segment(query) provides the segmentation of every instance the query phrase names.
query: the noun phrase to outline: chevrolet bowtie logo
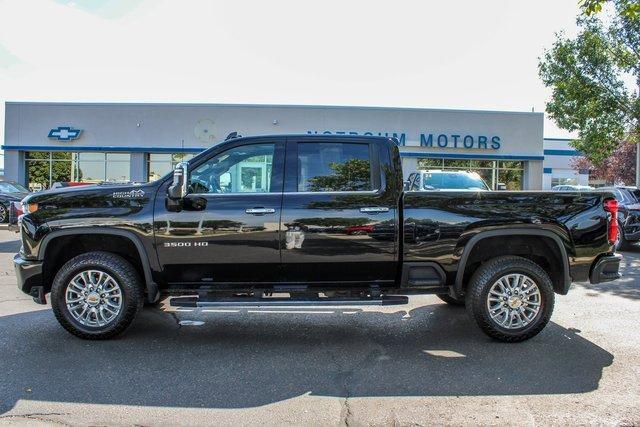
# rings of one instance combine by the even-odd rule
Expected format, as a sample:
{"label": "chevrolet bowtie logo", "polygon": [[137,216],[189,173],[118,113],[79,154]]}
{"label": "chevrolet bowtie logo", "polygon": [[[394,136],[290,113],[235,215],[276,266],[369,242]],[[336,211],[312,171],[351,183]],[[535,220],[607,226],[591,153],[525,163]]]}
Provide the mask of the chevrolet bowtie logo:
{"label": "chevrolet bowtie logo", "polygon": [[51,129],[48,135],[48,138],[56,139],[61,141],[65,141],[74,140],[78,138],[82,131],[82,130],[64,126],[61,126],[57,128]]}

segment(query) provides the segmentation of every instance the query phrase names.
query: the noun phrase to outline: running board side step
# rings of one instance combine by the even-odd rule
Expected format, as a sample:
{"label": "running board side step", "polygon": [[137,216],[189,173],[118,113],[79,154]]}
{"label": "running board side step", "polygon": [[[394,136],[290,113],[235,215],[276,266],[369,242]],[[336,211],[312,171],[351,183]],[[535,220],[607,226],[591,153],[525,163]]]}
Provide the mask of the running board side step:
{"label": "running board side step", "polygon": [[198,307],[282,307],[299,306],[299,307],[310,306],[384,306],[408,304],[408,296],[383,296],[376,298],[325,298],[307,299],[285,298],[255,298],[249,297],[206,299],[195,297],[174,297],[170,298],[170,306],[175,307],[187,307],[191,308]]}

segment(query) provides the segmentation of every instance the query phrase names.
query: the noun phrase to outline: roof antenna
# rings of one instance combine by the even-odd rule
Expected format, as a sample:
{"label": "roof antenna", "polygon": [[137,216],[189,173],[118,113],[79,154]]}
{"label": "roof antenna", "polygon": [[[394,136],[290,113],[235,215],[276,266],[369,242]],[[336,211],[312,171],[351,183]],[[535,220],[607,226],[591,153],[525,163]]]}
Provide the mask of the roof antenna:
{"label": "roof antenna", "polygon": [[243,136],[239,134],[240,133],[234,131],[234,132],[229,133],[225,139],[225,141],[227,141],[233,139],[240,138]]}

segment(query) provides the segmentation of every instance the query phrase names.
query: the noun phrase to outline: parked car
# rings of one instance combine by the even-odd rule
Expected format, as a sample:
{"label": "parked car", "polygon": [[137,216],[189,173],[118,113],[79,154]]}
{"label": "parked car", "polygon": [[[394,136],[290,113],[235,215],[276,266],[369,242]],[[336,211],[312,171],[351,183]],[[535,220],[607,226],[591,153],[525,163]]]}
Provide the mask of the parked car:
{"label": "parked car", "polygon": [[581,191],[593,191],[595,187],[580,185],[571,185],[563,184],[561,185],[557,185],[552,187],[551,190],[554,191],[562,192]]}
{"label": "parked car", "polygon": [[25,187],[18,183],[13,181],[0,181],[0,223],[7,223],[9,220],[12,202],[19,202],[30,193]]}
{"label": "parked car", "polygon": [[410,191],[490,191],[489,187],[477,173],[468,171],[446,170],[428,170],[411,173],[408,178],[404,189]]}
{"label": "parked car", "polygon": [[[551,319],[556,294],[567,294],[573,281],[597,283],[618,279],[621,256],[613,252],[617,233],[617,202],[610,192],[555,193],[547,192],[433,191],[403,192],[401,159],[395,138],[330,135],[295,135],[236,138],[223,142],[178,165],[172,174],[148,184],[85,186],[32,194],[23,201],[25,209],[20,225],[22,247],[14,259],[19,289],[45,305],[48,293],[56,319],[69,332],[85,339],[107,339],[125,331],[143,305],[168,295],[170,304],[179,307],[335,305],[388,305],[408,303],[408,295],[433,293],[449,304],[465,304],[476,323],[489,337],[508,342],[523,341],[539,333]],[[473,182],[461,189],[485,189],[476,176],[454,175]],[[371,225],[364,234],[343,232],[351,226]]]}
{"label": "parked car", "polygon": [[640,189],[630,186],[613,186],[611,187],[601,187],[596,190],[613,194],[618,202],[618,219],[620,226],[620,231],[615,246],[617,250],[627,250],[640,240]]}

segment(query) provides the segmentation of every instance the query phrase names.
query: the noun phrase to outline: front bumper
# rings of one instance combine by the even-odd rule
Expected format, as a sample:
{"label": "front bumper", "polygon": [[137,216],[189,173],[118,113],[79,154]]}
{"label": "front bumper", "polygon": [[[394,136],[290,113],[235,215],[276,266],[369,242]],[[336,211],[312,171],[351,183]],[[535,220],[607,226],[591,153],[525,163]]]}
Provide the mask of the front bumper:
{"label": "front bumper", "polygon": [[46,303],[44,295],[42,271],[42,261],[24,259],[19,253],[14,256],[14,267],[18,286],[21,291],[32,296],[35,302],[42,304]]}
{"label": "front bumper", "polygon": [[590,283],[595,284],[615,280],[621,277],[619,270],[620,262],[623,257],[619,254],[608,254],[610,255],[605,255],[597,259],[591,269],[590,278]]}

